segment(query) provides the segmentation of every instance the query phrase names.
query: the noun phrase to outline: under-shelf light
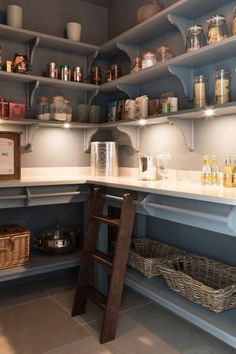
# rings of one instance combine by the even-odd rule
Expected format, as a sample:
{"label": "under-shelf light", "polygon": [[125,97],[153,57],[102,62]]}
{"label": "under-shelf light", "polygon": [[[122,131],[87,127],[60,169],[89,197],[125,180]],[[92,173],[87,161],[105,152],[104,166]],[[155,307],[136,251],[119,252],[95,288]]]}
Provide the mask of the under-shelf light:
{"label": "under-shelf light", "polygon": [[63,127],[66,129],[68,129],[72,126],[68,123],[64,123]]}
{"label": "under-shelf light", "polygon": [[214,116],[215,112],[215,110],[211,108],[207,108],[204,112],[206,117],[210,117]]}
{"label": "under-shelf light", "polygon": [[139,121],[139,125],[142,126],[146,125],[147,121],[146,123],[146,119],[140,119]]}

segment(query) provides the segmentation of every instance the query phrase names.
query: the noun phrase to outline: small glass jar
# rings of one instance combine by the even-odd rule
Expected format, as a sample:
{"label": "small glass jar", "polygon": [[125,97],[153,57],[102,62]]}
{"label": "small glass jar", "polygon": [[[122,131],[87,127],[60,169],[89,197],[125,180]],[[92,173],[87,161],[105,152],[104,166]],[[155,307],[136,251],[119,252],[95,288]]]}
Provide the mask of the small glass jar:
{"label": "small glass jar", "polygon": [[195,25],[188,28],[188,31],[186,43],[186,50],[187,52],[191,52],[197,50],[202,47],[206,44],[204,35],[203,31],[203,27],[202,27],[198,25]]}
{"label": "small glass jar", "polygon": [[209,44],[213,44],[218,42],[227,38],[226,21],[224,16],[222,15],[217,15],[210,17],[208,21],[207,22],[209,23],[208,36],[208,42]]}
{"label": "small glass jar", "polygon": [[36,105],[35,110],[36,117],[37,119],[46,121],[50,120],[50,107],[48,97],[44,96],[40,96],[36,101]]}
{"label": "small glass jar", "polygon": [[102,81],[102,75],[101,68],[98,66],[94,66],[93,68],[92,66],[91,73],[90,82],[93,84],[97,85],[101,85]]}
{"label": "small glass jar", "polygon": [[72,120],[72,108],[71,101],[67,100],[69,99],[64,99],[64,101],[66,108],[65,106],[66,112],[66,120],[67,122],[71,122]]}
{"label": "small glass jar", "polygon": [[130,70],[132,74],[134,72],[139,72],[142,68],[142,60],[138,55],[137,57],[135,57],[132,59],[131,68]]}
{"label": "small glass jar", "polygon": [[121,67],[116,64],[112,64],[114,65],[111,65],[111,80],[114,80],[122,76],[122,72]]}
{"label": "small glass jar", "polygon": [[142,58],[142,69],[144,69],[148,67],[152,66],[156,64],[156,54],[154,52],[150,51],[146,52],[144,52]]}
{"label": "small glass jar", "polygon": [[197,75],[199,76],[195,76],[193,80],[194,92],[194,107],[197,108],[202,108],[206,106],[207,104],[207,78],[202,75]]}
{"label": "small glass jar", "polygon": [[223,69],[216,71],[213,76],[214,80],[214,90],[215,104],[224,104],[229,102],[230,100],[230,88],[231,76],[230,72],[227,71]]}
{"label": "small glass jar", "polygon": [[66,121],[67,117],[67,111],[64,97],[60,96],[53,96],[52,101],[50,105],[50,111],[51,119],[53,120],[62,121]]}
{"label": "small glass jar", "polygon": [[159,63],[163,62],[172,58],[171,49],[170,47],[162,46],[158,48],[157,47],[156,56],[157,63]]}

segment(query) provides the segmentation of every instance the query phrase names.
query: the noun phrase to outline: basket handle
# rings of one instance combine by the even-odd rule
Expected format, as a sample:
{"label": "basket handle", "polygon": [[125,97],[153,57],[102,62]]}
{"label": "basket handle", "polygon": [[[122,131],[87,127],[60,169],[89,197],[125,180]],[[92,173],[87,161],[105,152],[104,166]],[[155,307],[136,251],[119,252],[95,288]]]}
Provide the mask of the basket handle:
{"label": "basket handle", "polygon": [[0,252],[9,252],[14,250],[15,245],[15,241],[14,237],[9,237],[7,240],[7,247],[3,248],[0,248]]}

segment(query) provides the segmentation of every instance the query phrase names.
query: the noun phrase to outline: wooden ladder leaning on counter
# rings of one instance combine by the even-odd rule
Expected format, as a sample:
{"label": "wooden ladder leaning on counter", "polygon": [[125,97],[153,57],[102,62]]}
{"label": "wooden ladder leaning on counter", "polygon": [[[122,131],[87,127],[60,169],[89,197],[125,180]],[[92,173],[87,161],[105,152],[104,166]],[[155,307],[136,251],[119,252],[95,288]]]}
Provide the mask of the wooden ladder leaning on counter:
{"label": "wooden ladder leaning on counter", "polygon": [[[84,247],[81,256],[80,268],[73,305],[72,316],[79,315],[85,313],[87,301],[88,299],[102,308],[105,312],[100,336],[100,343],[105,343],[115,338],[119,309],[123,290],[124,280],[127,265],[129,249],[134,221],[135,211],[133,203],[134,196],[128,193],[123,196],[120,218],[118,219],[103,215],[104,197],[102,189],[96,188],[93,192],[87,227],[85,234]],[[117,229],[117,235],[116,239],[114,257],[112,258],[96,249],[99,232],[100,224],[106,224]],[[106,296],[90,285],[93,261],[99,263],[111,269],[111,274],[108,293]]]}

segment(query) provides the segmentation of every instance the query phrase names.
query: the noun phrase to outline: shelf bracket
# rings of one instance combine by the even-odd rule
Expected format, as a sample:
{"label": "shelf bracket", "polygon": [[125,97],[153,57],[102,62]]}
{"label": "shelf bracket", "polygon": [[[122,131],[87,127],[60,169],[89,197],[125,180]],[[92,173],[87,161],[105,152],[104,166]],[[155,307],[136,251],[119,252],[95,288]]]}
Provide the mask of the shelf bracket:
{"label": "shelf bracket", "polygon": [[139,55],[139,46],[135,45],[129,45],[117,42],[116,44],[118,49],[126,53],[130,60],[131,61],[133,60],[131,59]]}
{"label": "shelf bracket", "polygon": [[182,17],[169,14],[168,17],[168,19],[171,24],[176,26],[180,32],[182,36],[185,45],[186,47],[186,42],[187,30],[193,23],[193,21],[188,20]]}
{"label": "shelf bracket", "polygon": [[[119,125],[121,126],[117,126],[116,129],[119,133],[120,132],[124,133],[129,137],[131,145],[135,151],[139,151],[140,149],[140,127],[138,126],[133,127],[131,126],[125,126]],[[123,140],[122,142],[122,136],[121,136],[117,139],[120,145],[127,145],[127,141]]]}
{"label": "shelf bracket", "polygon": [[31,111],[33,106],[35,93],[39,86],[39,81],[34,81],[34,82],[27,84],[27,109]]}
{"label": "shelf bracket", "polygon": [[32,39],[27,43],[27,55],[29,59],[29,70],[31,73],[33,64],[34,59],[35,51],[39,44],[40,40],[40,38],[38,37],[36,37]]}
{"label": "shelf bracket", "polygon": [[26,143],[22,152],[25,153],[27,153],[32,152],[33,148],[33,142],[35,135],[35,134],[39,129],[39,123],[34,123],[34,124],[26,126]]}
{"label": "shelf bracket", "polygon": [[125,93],[129,96],[129,98],[133,99],[137,97],[139,95],[138,91],[138,87],[134,85],[122,84],[120,84],[116,86],[118,90],[119,90]]}
{"label": "shelf bracket", "polygon": [[93,99],[97,96],[99,92],[99,88],[93,91],[88,92],[87,94],[86,101],[89,106],[92,104]]}
{"label": "shelf bracket", "polygon": [[94,128],[84,129],[84,152],[89,152],[90,148],[90,146],[93,135],[97,133],[99,129],[99,127]]}
{"label": "shelf bracket", "polygon": [[194,98],[193,97],[193,91],[192,87],[193,77],[193,69],[189,68],[180,67],[175,65],[170,65],[172,64],[168,65],[168,70],[170,73],[178,78],[182,84],[184,89],[184,95],[190,99]]}
{"label": "shelf bracket", "polygon": [[191,153],[192,152],[195,150],[195,138],[194,131],[195,127],[194,123],[194,119],[191,119],[190,122],[190,128],[189,125],[184,129],[180,126],[178,125],[176,119],[175,120],[171,119],[173,117],[168,117],[168,123],[178,129],[182,136],[184,140],[185,145]]}
{"label": "shelf bracket", "polygon": [[85,63],[84,68],[85,68],[84,72],[84,76],[85,78],[88,77],[91,71],[91,67],[93,62],[96,58],[98,56],[98,52],[100,51],[96,50],[95,52],[90,55],[89,54],[86,58],[85,56]]}

